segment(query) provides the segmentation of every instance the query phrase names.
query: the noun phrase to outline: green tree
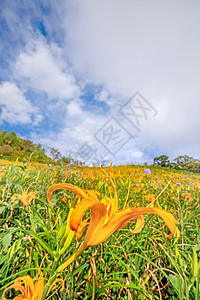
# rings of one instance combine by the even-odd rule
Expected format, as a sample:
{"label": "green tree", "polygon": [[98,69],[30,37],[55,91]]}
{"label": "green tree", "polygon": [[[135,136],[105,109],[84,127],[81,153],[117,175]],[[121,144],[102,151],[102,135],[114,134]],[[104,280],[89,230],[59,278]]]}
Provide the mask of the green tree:
{"label": "green tree", "polygon": [[5,145],[1,145],[0,148],[0,155],[1,157],[6,156],[11,156],[13,152],[13,149],[10,145],[6,144]]}
{"label": "green tree", "polygon": [[179,169],[187,171],[198,172],[200,172],[200,161],[197,159],[193,159],[195,158],[186,155],[182,155],[177,157],[172,161],[174,161],[173,166],[175,169]]}
{"label": "green tree", "polygon": [[169,167],[170,165],[169,157],[165,155],[160,155],[162,156],[156,157],[154,159],[154,164],[158,165],[162,167]]}
{"label": "green tree", "polygon": [[59,150],[53,147],[50,149],[50,154],[53,160],[57,161],[61,159],[61,154]]}

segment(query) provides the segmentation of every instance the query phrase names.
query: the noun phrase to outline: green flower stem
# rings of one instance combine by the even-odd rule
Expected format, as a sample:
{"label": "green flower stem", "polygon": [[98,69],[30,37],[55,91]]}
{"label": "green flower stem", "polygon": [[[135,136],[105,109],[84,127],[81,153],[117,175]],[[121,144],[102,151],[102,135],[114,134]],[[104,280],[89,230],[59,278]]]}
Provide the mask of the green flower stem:
{"label": "green flower stem", "polygon": [[57,266],[57,261],[56,259],[53,263],[51,271],[50,277],[47,283],[46,287],[42,296],[41,300],[45,300],[47,294],[51,285],[55,279],[57,275],[57,271],[56,273],[55,270]]}
{"label": "green flower stem", "polygon": [[85,242],[83,242],[79,249],[64,263],[60,266],[58,268],[56,271],[58,274],[58,272],[62,272],[65,268],[75,260],[87,247],[84,243]]}

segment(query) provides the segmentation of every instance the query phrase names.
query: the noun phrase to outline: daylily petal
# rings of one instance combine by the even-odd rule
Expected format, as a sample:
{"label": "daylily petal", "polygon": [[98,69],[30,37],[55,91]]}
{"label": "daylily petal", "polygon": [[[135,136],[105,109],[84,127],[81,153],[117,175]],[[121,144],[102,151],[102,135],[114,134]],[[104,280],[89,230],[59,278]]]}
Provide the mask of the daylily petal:
{"label": "daylily petal", "polygon": [[171,232],[172,233],[166,236],[168,238],[172,238],[172,237],[176,230],[177,233],[177,228],[175,224],[178,222],[171,213],[167,211],[156,207],[152,207],[152,208],[155,212],[158,215],[163,219],[166,225],[170,230]]}
{"label": "daylily petal", "polygon": [[15,300],[30,300],[30,298],[25,297],[21,295],[19,295],[14,298],[12,299]]}
{"label": "daylily petal", "polygon": [[[21,292],[22,293],[12,299],[15,300],[41,300],[43,294],[46,286],[42,272],[39,269],[39,274],[40,274],[39,278],[36,279],[36,283],[34,286],[33,279],[28,275],[17,278],[13,284],[5,289],[2,296],[2,300],[12,300],[5,297],[6,292],[10,289],[14,289]],[[49,293],[53,287],[57,282],[61,282],[61,287],[60,291],[63,291],[64,287],[64,280],[59,278],[56,278],[48,290]],[[21,285],[23,281],[24,285]]]}
{"label": "daylily petal", "polygon": [[[111,183],[112,189],[111,187],[109,188],[110,196],[114,190],[114,199],[111,195],[110,198],[112,204],[110,210],[110,217],[112,217],[117,212],[118,208],[118,197],[116,189],[116,186],[115,181],[114,183],[112,179],[104,170],[105,175],[106,174],[109,179]],[[112,167],[111,168],[112,170]]]}
{"label": "daylily petal", "polygon": [[109,222],[108,226],[109,228],[110,226],[109,231],[111,230],[112,232],[120,228],[123,228],[130,220],[134,219],[138,219],[141,215],[146,214],[155,214],[160,216],[164,221],[166,225],[167,225],[171,232],[171,234],[165,237],[171,238],[174,233],[176,229],[176,225],[177,221],[171,213],[162,209],[154,207],[139,207],[135,208],[133,207],[129,207],[122,210],[117,212],[117,213],[112,220],[112,222]]}
{"label": "daylily petal", "polygon": [[[90,209],[91,211],[91,218],[89,226],[85,236],[84,242],[89,246],[94,246],[99,244],[103,242],[115,231],[121,228],[124,228],[129,221],[135,219],[141,218],[141,215],[148,213],[149,214],[154,214],[158,215],[163,219],[170,230],[171,234],[166,237],[171,238],[176,229],[176,221],[171,213],[159,208],[151,207],[147,208],[143,207],[136,208],[132,207],[129,207],[123,210],[117,212],[113,218],[108,221],[104,226],[104,224],[106,217],[106,210],[105,206],[101,203],[93,205]],[[137,225],[136,231],[137,233],[139,229],[143,224],[142,218]]]}
{"label": "daylily petal", "polygon": [[140,232],[142,229],[145,223],[144,216],[142,215],[138,217],[136,223],[135,227],[132,231],[131,229],[131,234],[135,234]]}
{"label": "daylily petal", "polygon": [[12,202],[13,202],[20,197],[19,196],[18,194],[14,194],[14,196],[13,194],[11,198]]}
{"label": "daylily petal", "polygon": [[114,185],[114,198],[110,198],[112,199],[112,202],[110,216],[112,217],[117,212],[118,208],[118,196],[116,191],[116,187]]}
{"label": "daylily petal", "polygon": [[87,194],[86,198],[89,198],[95,202],[93,203],[99,202],[98,199],[97,194],[100,194],[95,191],[91,190],[87,190],[86,192]]}
{"label": "daylily petal", "polygon": [[[102,229],[104,224],[107,217],[107,210],[106,206],[102,203],[97,203],[90,207],[91,217],[91,218],[85,237],[83,243],[87,245],[87,247],[95,245],[97,245],[102,242],[100,242],[98,237],[103,235],[104,237],[105,233]],[[97,244],[96,242],[97,240]]]}
{"label": "daylily petal", "polygon": [[22,199],[22,201],[27,207],[30,203],[30,200],[33,199],[37,198],[36,197],[36,194],[34,192],[30,192],[25,196],[24,201],[24,203]]}
{"label": "daylily petal", "polygon": [[86,210],[96,203],[95,201],[97,200],[93,199],[87,198],[89,199],[84,199],[76,205],[75,210],[72,212],[70,220],[70,226],[71,230],[78,231],[78,229],[81,223],[81,221]]}
{"label": "daylily petal", "polygon": [[112,211],[113,199],[111,198],[107,198],[109,197],[105,196],[101,199],[101,203],[103,203],[107,208],[107,213],[109,219],[112,215]]}
{"label": "daylily petal", "polygon": [[64,289],[64,280],[60,278],[56,278],[51,285],[49,289],[49,293],[58,281],[59,282],[61,283],[61,287],[60,291],[63,291]]}
{"label": "daylily petal", "polygon": [[25,275],[27,276],[17,278],[15,281],[16,284],[21,284],[21,281],[24,282],[25,291],[25,295],[30,298],[33,296],[34,292],[34,287],[33,280],[29,275]]}
{"label": "daylily petal", "polygon": [[88,222],[89,218],[86,219],[82,221],[81,222],[79,226],[78,227],[77,231],[75,231],[76,238],[79,240],[80,240],[83,234],[83,232],[85,228],[88,224]]}
{"label": "daylily petal", "polygon": [[79,197],[83,198],[87,198],[87,194],[85,190],[71,184],[63,183],[58,183],[60,184],[55,184],[49,187],[47,191],[47,200],[50,205],[52,205],[51,201],[52,197],[54,191],[60,189],[65,189],[73,192],[79,196]]}
{"label": "daylily petal", "polygon": [[6,292],[10,289],[15,289],[16,291],[20,291],[21,293],[22,294],[18,296],[22,296],[21,295],[25,296],[25,290],[24,286],[20,285],[22,284],[17,284],[15,283],[5,289],[2,296],[2,300],[9,300],[9,299],[5,297]]}
{"label": "daylily petal", "polygon": [[[34,286],[33,280],[29,275],[25,275],[27,276],[20,277],[15,280],[14,284],[13,284],[4,290],[2,297],[2,300],[8,300],[5,296],[5,294],[8,290],[13,288],[17,291],[19,291],[22,293],[21,294],[17,296],[12,300],[21,300],[19,299],[28,300],[41,300],[45,287],[44,280],[43,276],[39,278],[36,284]],[[25,284],[23,285],[22,286],[22,281]]]}
{"label": "daylily petal", "polygon": [[14,194],[11,198],[13,203],[15,199],[19,199],[25,206],[29,206],[31,199],[35,199],[36,198],[36,194],[35,192],[31,192],[27,193],[28,190],[24,191],[23,190],[21,195],[19,194]]}
{"label": "daylily petal", "polygon": [[99,230],[101,230],[106,218],[107,212],[106,206],[102,203],[97,203],[90,207],[91,215],[93,222],[90,221],[84,240],[79,249],[64,263],[57,269],[57,272],[61,272],[72,262],[86,249],[91,245],[89,244],[93,245],[95,237],[99,235]]}
{"label": "daylily petal", "polygon": [[38,279],[37,283],[35,285],[34,289],[34,293],[31,299],[32,300],[41,300],[45,287],[44,280],[43,276],[42,278]]}

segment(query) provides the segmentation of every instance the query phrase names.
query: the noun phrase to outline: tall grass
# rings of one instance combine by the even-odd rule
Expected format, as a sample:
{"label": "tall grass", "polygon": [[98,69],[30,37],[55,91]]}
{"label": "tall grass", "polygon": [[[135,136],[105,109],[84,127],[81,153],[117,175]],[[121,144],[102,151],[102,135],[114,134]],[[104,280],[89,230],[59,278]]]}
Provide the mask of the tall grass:
{"label": "tall grass", "polygon": [[[65,290],[60,292],[60,282],[56,284],[48,295],[49,299],[176,299],[199,299],[200,257],[200,179],[197,175],[179,173],[152,168],[150,175],[145,175],[143,167],[128,166],[112,168],[112,176],[116,181],[120,210],[125,206],[146,206],[161,193],[159,197],[152,205],[160,205],[160,207],[169,211],[178,219],[178,227],[181,234],[180,238],[166,239],[167,229],[160,218],[153,216],[145,216],[145,226],[140,233],[132,235],[130,230],[134,228],[134,221],[110,236],[104,243],[86,250],[65,270],[57,276],[65,281]],[[66,222],[71,204],[77,199],[73,193],[61,190],[54,192],[52,200],[54,206],[49,206],[46,197],[47,188],[53,184],[68,182],[83,188],[100,192],[104,195],[108,192],[109,183],[101,168],[93,168],[69,166],[47,166],[35,163],[23,164],[17,162],[13,163],[1,160],[0,165],[0,289],[0,297],[5,288],[14,283],[15,279],[29,274],[32,278],[36,278],[39,268],[47,279],[54,278],[55,263],[57,267],[65,262],[78,248],[80,244],[74,236],[72,242],[62,255],[59,254],[64,242],[59,237],[58,232]],[[37,194],[36,199],[32,199],[29,206],[25,206],[19,199],[11,200],[14,194],[21,195],[22,191],[33,192]],[[6,297],[11,299],[19,293],[12,289],[7,292]],[[164,189],[170,180],[170,184]]]}

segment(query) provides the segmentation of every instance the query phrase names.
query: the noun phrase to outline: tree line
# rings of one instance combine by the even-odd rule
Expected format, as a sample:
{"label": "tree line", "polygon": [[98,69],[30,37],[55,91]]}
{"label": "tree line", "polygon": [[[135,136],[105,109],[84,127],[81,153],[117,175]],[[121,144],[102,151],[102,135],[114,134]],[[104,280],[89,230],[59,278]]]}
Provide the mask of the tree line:
{"label": "tree line", "polygon": [[[0,159],[14,160],[18,158],[20,162],[21,161],[29,161],[45,163],[60,164],[58,163],[70,164],[83,165],[84,163],[80,161],[74,159],[70,156],[63,156],[59,150],[53,147],[49,149],[49,154],[47,155],[45,150],[41,144],[35,144],[28,139],[24,139],[20,137],[14,132],[9,133],[5,131],[0,130]],[[162,155],[154,158],[153,163],[156,166],[178,170],[193,172],[200,172],[200,160],[194,158],[186,155],[177,156],[171,163],[167,155]]]}
{"label": "tree line", "polygon": [[154,160],[154,165],[166,168],[169,168],[177,170],[181,170],[191,172],[200,172],[200,160],[187,155],[181,155],[175,158],[174,158],[172,162],[170,162],[169,157],[166,155],[162,155],[158,157],[155,157]]}

